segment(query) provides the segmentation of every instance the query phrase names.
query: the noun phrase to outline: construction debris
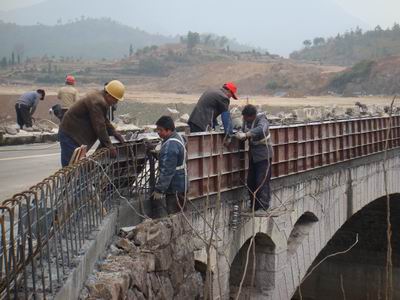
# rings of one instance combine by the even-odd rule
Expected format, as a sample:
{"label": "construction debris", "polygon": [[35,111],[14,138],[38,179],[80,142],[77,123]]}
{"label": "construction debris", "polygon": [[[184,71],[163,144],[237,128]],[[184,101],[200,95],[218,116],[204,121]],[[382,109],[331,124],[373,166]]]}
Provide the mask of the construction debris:
{"label": "construction debris", "polygon": [[202,274],[195,270],[194,252],[204,246],[181,215],[174,215],[167,219],[161,220],[146,220],[137,226],[121,228],[119,236],[110,248],[106,259],[98,264],[96,272],[89,277],[81,294],[80,299],[187,299],[202,299],[203,285]]}

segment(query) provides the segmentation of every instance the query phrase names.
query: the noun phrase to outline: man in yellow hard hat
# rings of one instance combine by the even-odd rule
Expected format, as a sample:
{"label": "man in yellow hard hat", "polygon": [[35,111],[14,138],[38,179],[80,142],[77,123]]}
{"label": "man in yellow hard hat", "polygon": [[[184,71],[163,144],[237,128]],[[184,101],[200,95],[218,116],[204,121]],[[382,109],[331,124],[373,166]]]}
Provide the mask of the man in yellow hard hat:
{"label": "man in yellow hard hat", "polygon": [[63,167],[68,165],[74,152],[74,150],[82,145],[86,145],[88,150],[93,146],[97,139],[99,139],[101,146],[109,148],[112,157],[116,157],[116,150],[111,143],[109,135],[111,135],[121,142],[125,141],[119,132],[118,133],[107,118],[107,113],[110,107],[123,100],[125,89],[124,85],[119,80],[112,80],[105,85],[103,90],[96,91],[89,94],[71,106],[65,114],[60,125],[59,132],[59,137],[61,148],[61,162]]}

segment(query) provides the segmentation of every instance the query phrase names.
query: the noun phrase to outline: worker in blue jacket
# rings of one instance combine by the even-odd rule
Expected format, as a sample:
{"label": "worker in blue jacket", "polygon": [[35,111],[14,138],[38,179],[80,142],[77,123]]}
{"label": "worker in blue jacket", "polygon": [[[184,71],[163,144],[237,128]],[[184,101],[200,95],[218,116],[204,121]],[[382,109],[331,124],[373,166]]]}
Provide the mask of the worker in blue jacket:
{"label": "worker in blue jacket", "polygon": [[253,105],[246,105],[242,111],[243,121],[242,132],[236,133],[235,137],[242,141],[247,140],[249,141],[249,167],[248,171],[247,184],[249,191],[251,200],[256,202],[254,204],[255,210],[268,210],[270,205],[271,193],[270,189],[271,167],[273,152],[269,129],[269,123],[266,117],[265,113],[257,113],[257,108]]}
{"label": "worker in blue jacket", "polygon": [[171,117],[167,116],[162,116],[156,123],[158,135],[163,139],[159,155],[159,176],[156,183],[152,201],[154,201],[153,206],[153,213],[155,217],[160,217],[165,215],[164,211],[169,214],[175,213],[181,210],[185,204],[185,195],[188,189],[186,165],[186,151],[184,139],[175,131],[175,124]]}

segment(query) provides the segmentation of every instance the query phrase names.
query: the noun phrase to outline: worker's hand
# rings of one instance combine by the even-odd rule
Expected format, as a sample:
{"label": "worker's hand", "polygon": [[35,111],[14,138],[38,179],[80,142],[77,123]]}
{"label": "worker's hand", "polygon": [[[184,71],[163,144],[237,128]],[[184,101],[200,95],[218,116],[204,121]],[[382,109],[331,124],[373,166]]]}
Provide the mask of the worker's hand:
{"label": "worker's hand", "polygon": [[243,141],[247,139],[247,134],[243,132],[238,132],[235,134],[235,138],[236,138],[241,141]]}
{"label": "worker's hand", "polygon": [[116,158],[117,156],[117,151],[115,147],[110,147],[112,148],[109,148],[110,153],[110,157],[112,158]]}
{"label": "worker's hand", "polygon": [[114,136],[120,143],[124,143],[125,142],[124,137],[118,132],[116,132],[115,131]]}
{"label": "worker's hand", "polygon": [[156,200],[162,200],[164,198],[164,194],[156,191],[154,191],[152,195],[153,199]]}

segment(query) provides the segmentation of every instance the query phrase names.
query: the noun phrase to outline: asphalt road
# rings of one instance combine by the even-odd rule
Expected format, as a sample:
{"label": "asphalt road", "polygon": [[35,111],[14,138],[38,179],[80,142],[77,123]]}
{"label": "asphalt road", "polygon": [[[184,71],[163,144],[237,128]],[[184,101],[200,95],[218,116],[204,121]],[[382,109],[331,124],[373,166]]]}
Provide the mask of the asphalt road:
{"label": "asphalt road", "polygon": [[12,146],[4,146],[0,147],[0,201],[4,200],[19,192],[23,191],[36,184],[56,171],[61,167],[60,158],[60,148],[58,143],[53,143],[51,144],[39,144]]}

